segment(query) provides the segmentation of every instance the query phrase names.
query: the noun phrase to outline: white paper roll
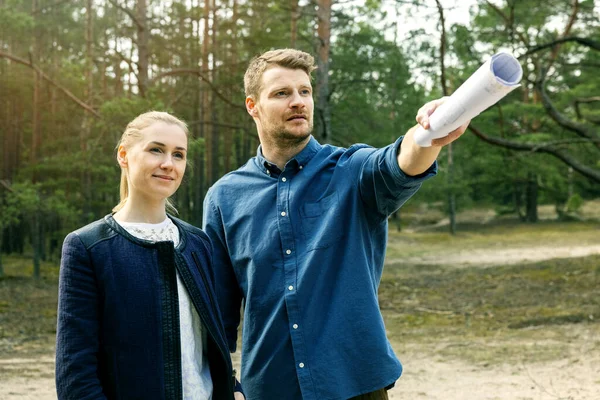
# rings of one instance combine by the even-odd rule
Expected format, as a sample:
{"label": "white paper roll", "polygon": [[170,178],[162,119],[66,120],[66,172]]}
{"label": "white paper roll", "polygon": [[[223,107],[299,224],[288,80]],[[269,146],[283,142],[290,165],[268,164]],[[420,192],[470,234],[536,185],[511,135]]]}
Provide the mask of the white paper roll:
{"label": "white paper roll", "polygon": [[434,112],[429,118],[430,128],[426,130],[419,126],[414,134],[415,142],[421,147],[430,147],[432,140],[446,136],[451,132],[476,116],[497,102],[513,90],[520,86],[523,72],[520,64],[517,59],[510,54],[501,52],[494,55],[487,61],[472,75],[440,106]]}

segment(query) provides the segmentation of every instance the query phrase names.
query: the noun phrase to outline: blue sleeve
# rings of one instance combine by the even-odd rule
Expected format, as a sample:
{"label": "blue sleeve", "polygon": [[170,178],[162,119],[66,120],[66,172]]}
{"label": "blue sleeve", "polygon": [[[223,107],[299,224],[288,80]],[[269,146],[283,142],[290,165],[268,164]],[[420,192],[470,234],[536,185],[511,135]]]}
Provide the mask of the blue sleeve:
{"label": "blue sleeve", "polygon": [[375,150],[361,149],[356,153],[365,152],[359,177],[359,188],[361,197],[367,208],[373,211],[381,218],[386,218],[402,206],[408,199],[414,195],[424,181],[437,174],[437,161],[432,164],[428,170],[418,176],[407,176],[400,168],[397,160],[398,154],[403,137],[400,137],[395,143],[380,149]]}
{"label": "blue sleeve", "polygon": [[212,200],[212,192],[208,191],[204,201],[203,218],[203,229],[210,239],[213,247],[213,269],[215,277],[215,283],[218,305],[220,309],[223,320],[229,348],[230,352],[235,352],[237,345],[237,331],[240,321],[240,311],[242,296],[228,252],[227,243],[222,219],[217,209]]}
{"label": "blue sleeve", "polygon": [[63,245],[59,279],[56,352],[56,387],[59,400],[76,399],[106,399],[102,389],[98,374],[99,330],[99,306],[97,285],[88,253],[78,235],[71,233],[66,238]]}

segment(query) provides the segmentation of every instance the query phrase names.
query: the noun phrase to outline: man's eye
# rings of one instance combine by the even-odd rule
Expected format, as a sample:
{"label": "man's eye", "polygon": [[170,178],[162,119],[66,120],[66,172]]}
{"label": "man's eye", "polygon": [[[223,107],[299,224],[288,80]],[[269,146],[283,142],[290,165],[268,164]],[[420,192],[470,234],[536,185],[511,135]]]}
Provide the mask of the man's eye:
{"label": "man's eye", "polygon": [[275,95],[279,97],[282,97],[286,95],[286,92],[284,91],[279,91],[278,93],[277,91]]}
{"label": "man's eye", "polygon": [[307,89],[303,90],[300,92],[305,95],[310,95],[311,93],[311,91]]}

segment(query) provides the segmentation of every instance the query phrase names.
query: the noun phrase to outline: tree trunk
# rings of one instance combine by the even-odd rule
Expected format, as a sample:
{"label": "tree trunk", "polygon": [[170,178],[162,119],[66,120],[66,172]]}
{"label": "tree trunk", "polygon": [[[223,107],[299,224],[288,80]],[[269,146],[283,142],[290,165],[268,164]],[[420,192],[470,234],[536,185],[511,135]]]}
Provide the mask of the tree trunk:
{"label": "tree trunk", "polygon": [[[214,184],[220,176],[219,170],[220,170],[219,158],[220,152],[220,144],[221,128],[218,123],[219,117],[219,109],[216,105],[216,96],[212,95],[212,90],[211,93],[210,99],[211,105],[211,113],[210,113],[212,125],[210,131],[210,136],[211,136],[209,153],[211,154],[211,174],[209,177],[209,185]],[[218,70],[216,67],[216,59],[219,58],[219,52],[217,32],[218,32],[218,20],[216,0],[212,0],[212,20],[211,51],[212,55],[211,70],[211,81],[214,83],[218,81]],[[227,151],[225,148],[224,153]]]}
{"label": "tree trunk", "polygon": [[[81,191],[84,199],[83,204],[83,222],[87,221],[92,212],[91,207],[91,189],[92,185],[91,178],[91,174],[89,169],[90,163],[87,159],[88,157],[88,141],[91,135],[92,125],[93,121],[92,116],[85,112],[82,128],[80,131],[80,145],[81,155],[84,161],[84,167],[81,171]],[[94,13],[93,4],[93,0],[87,0],[86,9],[86,51],[85,68],[86,90],[86,101],[89,106],[93,106],[93,17]]]}
{"label": "tree trunk", "polygon": [[453,152],[452,143],[447,146],[448,158],[447,174],[448,194],[448,204],[449,226],[450,234],[455,236],[456,232],[456,198],[454,190],[453,177]]}
{"label": "tree trunk", "polygon": [[518,181],[514,181],[513,188],[513,200],[516,214],[521,222],[526,222],[526,215],[522,212],[523,202],[523,197],[524,193],[522,183]]}
{"label": "tree trunk", "polygon": [[318,137],[324,143],[328,143],[331,139],[331,113],[329,101],[329,63],[330,47],[331,25],[331,6],[332,0],[317,0],[318,7],[317,12],[318,27],[317,32],[318,36],[317,41],[317,102],[317,117]]}
{"label": "tree trunk", "polygon": [[33,259],[33,276],[36,280],[40,278],[40,269],[41,252],[42,254],[41,247],[42,247],[40,231],[40,221],[41,217],[39,211],[35,211],[31,219],[31,233],[32,237]]}
{"label": "tree trunk", "polygon": [[[224,163],[225,168],[224,173],[227,173],[231,170],[235,169],[241,165],[239,162],[239,157],[241,150],[240,139],[241,130],[237,128],[229,131],[226,137],[225,150],[226,158]],[[237,77],[238,64],[237,27],[239,17],[238,6],[238,0],[233,0],[232,9],[232,34],[233,40],[231,44],[231,76]],[[236,164],[232,167],[230,158],[234,147],[236,150],[237,159],[232,160]],[[232,87],[229,92],[229,98],[233,100],[236,96],[236,90]],[[229,107],[229,111],[233,116],[237,112],[233,107]]]}
{"label": "tree trunk", "polygon": [[[202,129],[202,134],[205,140],[205,144],[204,148],[206,168],[205,174],[208,186],[212,184],[212,177],[214,174],[213,168],[214,164],[213,158],[217,156],[212,153],[212,140],[211,127],[209,122],[212,116],[211,104],[210,87],[205,83],[203,83],[202,94],[203,92],[202,103],[202,109],[201,118],[204,122]],[[205,0],[204,7],[204,29],[202,51],[202,73],[211,81],[211,73],[209,65],[210,45],[210,22],[211,0]]]}
{"label": "tree trunk", "polygon": [[[41,140],[41,107],[40,100],[42,79],[38,71],[34,69],[33,76],[34,83],[33,88],[32,133],[30,162],[32,171],[32,183],[36,183],[38,179],[37,165]],[[33,253],[33,275],[35,279],[39,279],[40,275],[40,258],[41,254],[40,241],[40,213],[36,211],[31,218],[31,233]],[[41,33],[36,16],[38,12],[39,0],[32,0],[32,12],[35,24],[33,46],[33,62],[38,64],[40,59]]]}
{"label": "tree trunk", "polygon": [[[451,235],[456,235],[456,201],[453,184],[453,148],[451,142],[447,147],[448,158],[447,173],[448,194],[447,192],[448,202],[449,228]],[[439,0],[436,0],[440,21],[441,36],[440,39],[440,76],[442,88],[444,96],[449,96],[449,91],[447,85],[445,64],[446,42],[445,21],[444,10]]]}
{"label": "tree trunk", "polygon": [[138,57],[138,88],[141,96],[146,97],[148,81],[149,58],[148,49],[148,40],[147,17],[147,0],[138,0],[137,5],[137,35]]}
{"label": "tree trunk", "polygon": [[537,205],[538,199],[538,183],[536,173],[528,173],[528,177],[526,189],[526,222],[534,223],[538,221]]}
{"label": "tree trunk", "polygon": [[4,272],[2,256],[3,248],[3,232],[4,228],[0,227],[0,278],[4,277]]}
{"label": "tree trunk", "polygon": [[300,16],[299,7],[299,0],[291,0],[291,15],[290,38],[291,36],[290,43],[290,48],[296,48],[297,37],[298,31],[298,21]]}

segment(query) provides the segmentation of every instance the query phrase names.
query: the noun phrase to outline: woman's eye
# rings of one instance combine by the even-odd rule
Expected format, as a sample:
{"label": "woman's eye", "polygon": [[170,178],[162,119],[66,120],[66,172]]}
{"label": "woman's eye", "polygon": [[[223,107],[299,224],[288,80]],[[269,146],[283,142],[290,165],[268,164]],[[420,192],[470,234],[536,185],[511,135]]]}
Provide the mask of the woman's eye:
{"label": "woman's eye", "polygon": [[175,153],[173,156],[176,158],[178,158],[182,160],[185,159],[185,155],[182,153]]}
{"label": "woman's eye", "polygon": [[159,148],[152,148],[148,151],[155,153],[162,153],[162,150]]}

